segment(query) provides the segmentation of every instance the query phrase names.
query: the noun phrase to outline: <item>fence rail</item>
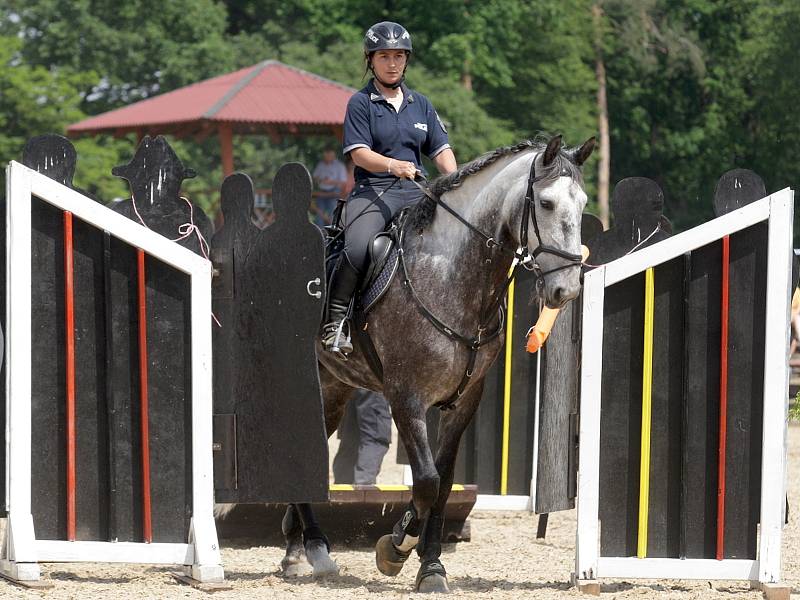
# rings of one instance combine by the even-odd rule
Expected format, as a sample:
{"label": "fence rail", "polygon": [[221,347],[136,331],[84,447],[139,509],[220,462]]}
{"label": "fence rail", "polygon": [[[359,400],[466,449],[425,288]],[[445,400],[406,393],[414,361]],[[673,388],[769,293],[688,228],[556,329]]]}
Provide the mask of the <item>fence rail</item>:
{"label": "fence rail", "polygon": [[[584,286],[580,424],[580,447],[578,481],[578,534],[576,548],[576,579],[586,581],[602,577],[736,579],[773,583],[780,580],[781,552],[781,534],[784,516],[786,441],[786,413],[788,381],[788,340],[793,211],[793,191],[787,188],[770,196],[654,245],[597,268],[586,275]],[[764,321],[753,326],[763,327],[764,343],[763,368],[763,425],[761,441],[760,516],[760,536],[757,559],[727,558],[721,560],[686,557],[646,557],[646,526],[644,553],[640,549],[639,558],[630,556],[602,556],[600,517],[601,461],[601,405],[603,390],[605,298],[609,287],[629,280],[648,270],[765,221],[768,222],[766,242],[766,303]]]}
{"label": "fence rail", "polygon": [[[7,168],[7,329],[7,345],[14,350],[6,357],[7,465],[6,503],[8,511],[6,542],[0,568],[9,577],[19,580],[38,580],[40,575],[38,561],[80,561],[176,563],[190,567],[192,577],[201,581],[219,581],[223,577],[218,541],[213,518],[211,328],[211,263],[143,226],[85,197],[81,194],[13,160]],[[141,250],[189,276],[191,288],[191,389],[192,516],[186,544],[157,544],[36,540],[31,505],[31,419],[32,408],[31,387],[32,367],[31,321],[32,265],[31,238],[32,234],[31,213],[35,197]]]}

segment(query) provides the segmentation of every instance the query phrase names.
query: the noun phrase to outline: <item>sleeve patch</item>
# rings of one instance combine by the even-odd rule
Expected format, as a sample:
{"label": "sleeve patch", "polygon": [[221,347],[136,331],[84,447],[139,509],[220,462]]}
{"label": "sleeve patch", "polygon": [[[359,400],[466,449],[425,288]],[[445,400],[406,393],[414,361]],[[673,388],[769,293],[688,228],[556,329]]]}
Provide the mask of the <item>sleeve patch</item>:
{"label": "sleeve patch", "polygon": [[434,113],[436,114],[436,118],[440,126],[445,133],[448,133],[447,129],[444,123],[439,116],[438,113]]}

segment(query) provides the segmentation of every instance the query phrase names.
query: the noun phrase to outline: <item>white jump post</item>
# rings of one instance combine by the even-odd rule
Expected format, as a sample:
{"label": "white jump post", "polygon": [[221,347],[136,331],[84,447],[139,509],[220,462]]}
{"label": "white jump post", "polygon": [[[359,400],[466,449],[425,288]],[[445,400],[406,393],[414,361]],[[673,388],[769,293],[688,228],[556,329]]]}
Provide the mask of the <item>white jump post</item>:
{"label": "white jump post", "polygon": [[[793,210],[794,191],[787,188],[768,197],[594,270],[585,276],[584,290],[580,438],[578,485],[578,523],[574,580],[587,591],[598,592],[597,579],[604,578],[742,580],[761,585],[765,590],[781,581],[781,539],[784,512],[787,415],[788,357]],[[760,537],[757,560],[612,557],[600,557],[599,515],[601,391],[603,335],[603,305],[605,288],[662,263],[763,221],[768,221],[768,261],[765,333]]]}
{"label": "white jump post", "polygon": [[[8,511],[7,532],[0,554],[0,570],[6,577],[20,581],[37,581],[40,577],[39,562],[109,562],[182,565],[190,578],[204,583],[221,582],[224,577],[213,514],[212,442],[211,263],[187,249],[13,160],[7,167],[7,250],[6,267],[7,277],[6,428],[6,504]],[[189,275],[191,282],[192,461],[192,517],[186,543],[147,543],[91,541],[36,540],[31,509],[31,207],[33,196],[63,210]]]}

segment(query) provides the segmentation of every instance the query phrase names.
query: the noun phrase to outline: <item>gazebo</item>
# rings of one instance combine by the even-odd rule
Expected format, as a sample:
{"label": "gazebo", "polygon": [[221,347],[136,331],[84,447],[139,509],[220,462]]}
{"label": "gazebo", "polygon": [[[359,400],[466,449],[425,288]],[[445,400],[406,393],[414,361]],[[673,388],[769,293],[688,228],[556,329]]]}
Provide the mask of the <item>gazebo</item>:
{"label": "gazebo", "polygon": [[267,60],[253,66],[212,78],[83,120],[67,127],[67,135],[74,137],[104,133],[121,136],[135,132],[139,140],[146,135],[166,134],[180,138],[192,136],[200,141],[216,133],[220,143],[223,173],[226,177],[234,171],[233,134],[266,134],[277,144],[284,136],[333,135],[342,139],[342,125],[347,103],[354,89],[303,70],[274,60]]}

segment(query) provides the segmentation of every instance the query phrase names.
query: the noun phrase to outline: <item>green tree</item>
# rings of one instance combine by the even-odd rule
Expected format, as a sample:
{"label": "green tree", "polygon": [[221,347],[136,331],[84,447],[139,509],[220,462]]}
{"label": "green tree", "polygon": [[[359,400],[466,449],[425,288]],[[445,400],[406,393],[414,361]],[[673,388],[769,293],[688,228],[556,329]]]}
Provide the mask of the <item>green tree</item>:
{"label": "green tree", "polygon": [[753,0],[739,0],[722,4],[704,0],[649,0],[645,2],[609,1],[604,3],[605,12],[611,22],[610,33],[606,41],[611,132],[612,182],[634,175],[651,177],[663,186],[667,200],[666,213],[680,230],[711,218],[711,198],[716,180],[724,171],[740,165],[743,137],[740,123],[749,103],[742,80],[740,46],[749,36],[748,25],[752,16]]}
{"label": "green tree", "polygon": [[[63,133],[65,124],[82,119],[80,91],[95,77],[92,73],[76,73],[66,68],[48,69],[42,66],[31,66],[23,62],[20,51],[24,41],[19,38],[0,34],[0,95],[0,160],[4,164],[11,160],[21,160],[23,147],[29,137],[50,132]],[[110,169],[115,164],[120,144],[111,140],[87,140],[78,141],[79,160],[75,183],[93,194],[108,199],[120,194],[123,188],[110,177]],[[5,194],[5,170],[0,172],[0,190]]]}
{"label": "green tree", "polygon": [[27,64],[70,69],[78,74],[92,72],[97,75],[83,84],[81,108],[88,114],[95,114],[226,71],[232,64],[231,48],[225,38],[226,8],[212,0],[132,0],[122,3],[111,0],[38,0],[32,3],[21,0],[7,0],[0,12],[0,32],[20,37],[25,43],[20,50],[22,59]]}
{"label": "green tree", "polygon": [[800,77],[800,5],[795,2],[763,2],[754,11],[751,19],[753,29],[752,34],[741,50],[745,86],[750,100],[745,106],[748,110],[747,117],[739,124],[747,142],[736,148],[765,180],[769,192],[789,186],[797,187],[799,170],[797,158],[800,154],[800,122],[794,109],[797,100]]}
{"label": "green tree", "polygon": [[[458,160],[464,161],[494,147],[543,132],[563,132],[570,143],[578,143],[598,131],[598,55],[606,73],[612,183],[632,174],[652,177],[666,189],[668,214],[681,229],[711,217],[710,200],[716,178],[729,167],[752,167],[764,177],[770,190],[794,183],[794,160],[800,145],[800,126],[791,111],[798,77],[800,6],[767,0],[573,0],[441,0],[435,3],[416,0],[177,0],[169,3],[141,0],[120,4],[108,0],[40,1],[7,0],[0,8],[0,58],[5,69],[0,75],[0,159],[17,158],[26,137],[48,131],[62,132],[67,123],[272,57],[359,89],[365,82],[361,43],[364,29],[379,20],[392,19],[407,25],[414,38],[415,52],[408,73],[409,84],[430,97],[448,126]],[[275,171],[284,160],[301,160],[311,167],[327,139],[275,140],[259,137],[236,138],[237,167],[251,173],[259,186],[268,187]],[[82,153],[76,181],[109,197],[123,193],[121,184],[107,172],[112,164],[124,162],[133,151],[131,141],[101,137],[77,141]],[[200,173],[184,187],[192,193],[219,188],[221,173],[217,139],[175,141],[180,157]],[[595,178],[591,165],[586,168],[590,199]],[[591,8],[602,8],[600,24]]]}

